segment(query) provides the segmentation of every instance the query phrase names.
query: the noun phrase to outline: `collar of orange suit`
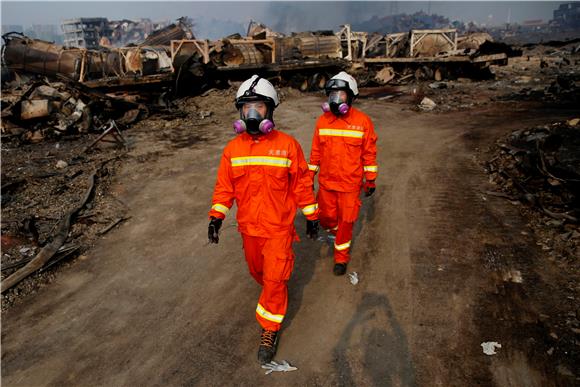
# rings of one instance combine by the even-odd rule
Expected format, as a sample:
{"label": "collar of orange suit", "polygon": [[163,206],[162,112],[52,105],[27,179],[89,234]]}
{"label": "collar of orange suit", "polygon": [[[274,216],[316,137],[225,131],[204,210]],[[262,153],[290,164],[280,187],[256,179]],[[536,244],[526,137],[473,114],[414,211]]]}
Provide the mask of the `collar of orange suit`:
{"label": "collar of orange suit", "polygon": [[342,120],[346,122],[346,123],[350,125],[351,124],[351,120],[350,119],[352,116],[352,114],[351,114],[353,110],[352,105],[349,110],[346,114],[338,116],[337,116],[332,113],[328,113],[332,115],[332,117],[328,122],[329,124],[333,123],[338,120]]}
{"label": "collar of orange suit", "polygon": [[242,138],[246,141],[259,142],[268,140],[275,136],[276,130],[272,130],[270,133],[257,135],[252,135],[246,132],[245,132],[241,134]]}

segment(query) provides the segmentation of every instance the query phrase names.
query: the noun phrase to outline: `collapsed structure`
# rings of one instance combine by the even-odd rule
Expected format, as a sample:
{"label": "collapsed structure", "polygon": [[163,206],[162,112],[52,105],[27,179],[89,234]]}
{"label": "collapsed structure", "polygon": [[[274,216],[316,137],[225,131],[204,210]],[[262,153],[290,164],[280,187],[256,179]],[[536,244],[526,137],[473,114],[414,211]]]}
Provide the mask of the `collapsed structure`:
{"label": "collapsed structure", "polygon": [[[343,25],[338,32],[324,31],[294,33],[288,37],[256,22],[251,22],[245,37],[235,34],[216,41],[195,39],[186,18],[150,34],[138,44],[124,47],[113,47],[101,38],[107,35],[103,30],[111,27],[104,18],[70,20],[65,23],[71,35],[67,38],[68,48],[13,32],[3,35],[4,45],[2,60],[4,84],[13,89],[22,89],[17,98],[8,99],[9,106],[3,106],[3,131],[16,128],[17,133],[33,126],[29,138],[42,138],[35,123],[48,120],[58,132],[74,131],[83,132],[106,124],[109,118],[129,123],[148,110],[142,104],[167,105],[168,96],[196,92],[227,81],[244,79],[254,73],[302,90],[321,90],[331,75],[345,69],[355,75],[362,85],[379,85],[409,79],[432,79],[439,80],[461,76],[478,77],[489,75],[489,65],[506,65],[508,56],[517,54],[509,46],[493,43],[490,35],[478,33],[460,37],[455,29],[420,30],[382,35],[353,31],[349,25]],[[27,78],[28,74],[44,79]],[[95,109],[96,105],[109,108]]]}
{"label": "collapsed structure", "polygon": [[[432,70],[416,75],[428,78],[453,77],[459,67],[481,70],[492,64],[505,64],[510,52],[498,46],[484,52],[478,49],[486,42],[491,42],[492,38],[486,34],[459,36],[456,29],[420,30],[382,35],[352,31],[350,25],[342,26],[338,32],[326,31],[295,33],[290,36],[279,34],[256,22],[251,22],[246,37],[234,35],[215,41],[193,39],[193,34],[184,29],[185,24],[181,18],[177,23],[152,33],[137,46],[114,48],[100,45],[96,48],[67,48],[14,33],[4,34],[5,48],[3,62],[10,70],[51,76],[60,75],[93,87],[142,83],[179,81],[186,71],[200,78],[210,73],[213,78],[245,78],[248,70],[262,72],[267,76],[277,77],[303,89],[316,89],[329,74],[339,69],[357,70],[362,69],[375,73],[389,66],[394,73],[403,73],[420,68],[428,67]],[[86,34],[75,37],[79,46],[95,47],[96,33],[89,42]],[[71,21],[66,25],[75,26],[87,24],[80,21]],[[103,28],[103,19],[93,20]],[[376,79],[383,83],[388,80],[383,76]]]}

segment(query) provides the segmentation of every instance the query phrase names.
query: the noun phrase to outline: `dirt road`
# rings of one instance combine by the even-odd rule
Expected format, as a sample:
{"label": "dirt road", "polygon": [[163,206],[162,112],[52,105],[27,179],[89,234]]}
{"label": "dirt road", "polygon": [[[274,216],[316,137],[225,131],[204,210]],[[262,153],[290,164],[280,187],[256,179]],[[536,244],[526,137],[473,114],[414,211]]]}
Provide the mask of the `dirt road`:
{"label": "dirt road", "polygon": [[[548,284],[558,273],[548,268],[540,277],[536,270],[542,255],[517,208],[503,199],[486,196],[487,177],[477,160],[497,137],[515,129],[571,116],[571,112],[534,110],[524,107],[505,116],[505,106],[442,114],[420,113],[384,101],[364,100],[359,104],[375,121],[379,138],[379,177],[377,193],[364,201],[349,270],[358,272],[361,281],[355,286],[332,275],[331,251],[326,243],[308,241],[304,236],[304,219],[298,215],[297,226],[303,241],[296,245],[297,263],[290,285],[290,305],[277,356],[297,366],[299,371],[265,376],[256,361],[259,328],[253,316],[259,289],[247,272],[233,214],[225,222],[219,246],[206,244],[207,214],[220,153],[230,135],[230,121],[234,113],[218,115],[215,121],[190,134],[169,128],[166,142],[142,126],[131,132],[135,146],[112,191],[129,206],[132,218],[59,276],[55,282],[2,316],[2,381],[5,386],[68,385],[303,385],[466,386],[470,385],[541,386],[563,384],[574,380],[565,364],[545,354],[547,333],[536,321],[551,297]],[[319,97],[287,98],[277,113],[277,124],[299,139],[308,155],[312,128],[319,111]],[[483,354],[480,343],[495,340],[503,346],[494,357]],[[510,282],[509,271],[520,270],[523,283]]]}

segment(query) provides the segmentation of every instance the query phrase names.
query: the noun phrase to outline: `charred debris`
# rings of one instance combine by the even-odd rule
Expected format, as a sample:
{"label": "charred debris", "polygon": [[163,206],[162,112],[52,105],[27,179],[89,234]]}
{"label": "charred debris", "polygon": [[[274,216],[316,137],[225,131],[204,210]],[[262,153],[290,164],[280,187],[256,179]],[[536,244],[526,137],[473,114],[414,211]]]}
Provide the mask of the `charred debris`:
{"label": "charred debris", "polygon": [[[329,77],[339,70],[346,69],[356,74],[361,84],[371,86],[408,82],[414,80],[442,80],[460,77],[484,78],[490,76],[489,66],[506,64],[509,56],[519,56],[522,52],[495,41],[487,34],[479,33],[460,36],[456,29],[414,30],[399,33],[375,34],[352,31],[350,25],[342,26],[338,32],[324,31],[294,33],[288,36],[276,32],[257,22],[250,22],[246,36],[234,35],[215,41],[196,39],[186,18],[181,18],[173,24],[151,33],[140,42],[118,47],[111,45],[129,41],[129,37],[120,35],[121,28],[112,27],[108,38],[101,38],[99,43],[77,37],[80,47],[66,47],[28,37],[18,33],[8,33],[3,36],[2,65],[2,136],[17,136],[26,141],[39,141],[46,137],[101,131],[113,120],[122,128],[154,112],[170,110],[175,97],[188,94],[199,94],[210,88],[224,86],[257,73],[279,83],[304,91],[321,90]],[[66,22],[69,35],[75,32],[74,26],[87,20],[79,19]],[[66,42],[75,41],[72,36]],[[100,23],[96,18],[90,22]]]}

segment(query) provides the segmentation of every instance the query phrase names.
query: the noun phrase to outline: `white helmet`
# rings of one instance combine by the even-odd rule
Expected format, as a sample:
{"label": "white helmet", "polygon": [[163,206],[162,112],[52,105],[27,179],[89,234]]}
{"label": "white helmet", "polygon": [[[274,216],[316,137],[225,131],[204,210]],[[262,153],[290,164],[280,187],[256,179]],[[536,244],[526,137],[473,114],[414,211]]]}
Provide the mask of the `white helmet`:
{"label": "white helmet", "polygon": [[254,74],[251,78],[243,82],[237,91],[235,104],[237,109],[239,109],[243,103],[252,101],[263,100],[271,105],[272,110],[279,105],[279,101],[277,93],[273,85],[267,80]]}
{"label": "white helmet", "polygon": [[356,80],[350,75],[343,71],[336,75],[331,78],[327,83],[325,87],[326,94],[328,94],[333,90],[344,90],[351,93],[353,97],[357,97],[359,93]]}

